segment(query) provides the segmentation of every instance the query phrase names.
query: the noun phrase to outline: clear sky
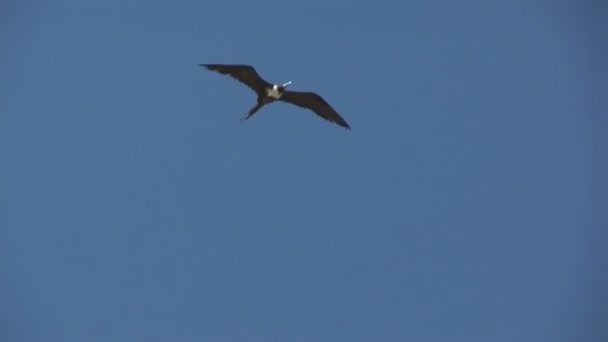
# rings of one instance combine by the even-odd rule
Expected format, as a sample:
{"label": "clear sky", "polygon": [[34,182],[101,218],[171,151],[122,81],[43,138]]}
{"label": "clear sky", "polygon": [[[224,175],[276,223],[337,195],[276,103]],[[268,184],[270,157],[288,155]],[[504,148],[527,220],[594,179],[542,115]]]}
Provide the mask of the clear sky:
{"label": "clear sky", "polygon": [[[311,1],[3,0],[0,4],[0,338],[4,341],[506,341],[606,341],[608,309],[606,182],[607,167],[607,6],[600,1]],[[236,81],[199,68],[198,63],[241,63],[254,65],[266,79],[277,84],[292,80],[292,89],[316,91],[327,99],[353,127],[351,132],[331,124],[302,109],[282,103],[269,105],[245,123],[238,120],[255,102],[255,94]]]}

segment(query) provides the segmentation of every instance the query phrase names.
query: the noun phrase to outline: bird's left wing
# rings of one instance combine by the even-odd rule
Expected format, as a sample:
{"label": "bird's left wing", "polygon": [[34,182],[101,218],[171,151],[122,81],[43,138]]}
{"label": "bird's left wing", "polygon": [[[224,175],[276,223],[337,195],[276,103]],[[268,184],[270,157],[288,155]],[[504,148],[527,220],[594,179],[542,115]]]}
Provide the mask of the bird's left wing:
{"label": "bird's left wing", "polygon": [[309,109],[322,118],[350,130],[351,129],[349,125],[332,107],[332,106],[319,95],[313,92],[287,91],[287,89],[279,99],[281,101],[287,102],[303,108]]}

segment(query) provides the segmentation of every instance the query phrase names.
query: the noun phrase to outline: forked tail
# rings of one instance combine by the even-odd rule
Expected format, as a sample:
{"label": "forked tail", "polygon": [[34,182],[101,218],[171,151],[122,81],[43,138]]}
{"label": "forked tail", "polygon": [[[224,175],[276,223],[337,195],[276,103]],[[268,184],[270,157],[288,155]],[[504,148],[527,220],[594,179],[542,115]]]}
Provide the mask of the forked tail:
{"label": "forked tail", "polygon": [[247,120],[248,119],[252,116],[264,106],[264,103],[261,103],[259,102],[249,110],[241,119],[241,121]]}

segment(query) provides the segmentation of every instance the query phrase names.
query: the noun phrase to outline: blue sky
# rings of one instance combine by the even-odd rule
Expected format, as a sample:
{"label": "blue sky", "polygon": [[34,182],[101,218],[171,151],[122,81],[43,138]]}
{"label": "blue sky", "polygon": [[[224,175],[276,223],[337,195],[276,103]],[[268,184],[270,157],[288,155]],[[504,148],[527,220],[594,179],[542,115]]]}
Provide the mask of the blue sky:
{"label": "blue sky", "polygon": [[[606,93],[606,6],[599,1],[463,1],[309,2],[245,1],[8,1],[3,1],[0,16],[0,181],[0,333],[5,341],[599,341],[605,339],[608,308],[606,265],[607,188]],[[291,80],[293,90],[314,90],[326,98],[352,126],[352,132],[331,124],[302,109],[279,102],[266,107],[247,122],[238,121],[256,100],[251,90],[226,77],[199,68],[198,63],[242,63],[254,65],[265,79],[279,84]]]}

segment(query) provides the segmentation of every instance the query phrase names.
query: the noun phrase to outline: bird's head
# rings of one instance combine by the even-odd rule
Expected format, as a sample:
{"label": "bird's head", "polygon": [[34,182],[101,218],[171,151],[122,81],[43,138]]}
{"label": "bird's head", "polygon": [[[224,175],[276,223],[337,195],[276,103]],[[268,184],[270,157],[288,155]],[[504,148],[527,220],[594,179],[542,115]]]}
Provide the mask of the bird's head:
{"label": "bird's head", "polygon": [[287,88],[287,86],[289,86],[292,82],[290,81],[286,83],[285,83],[281,86],[280,87],[281,90],[283,90]]}

